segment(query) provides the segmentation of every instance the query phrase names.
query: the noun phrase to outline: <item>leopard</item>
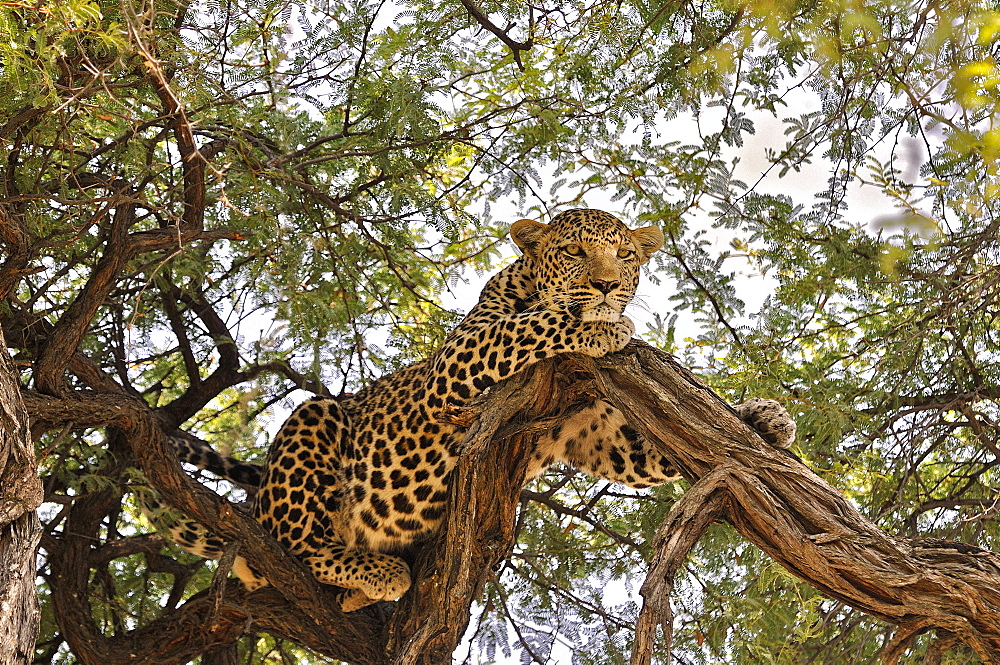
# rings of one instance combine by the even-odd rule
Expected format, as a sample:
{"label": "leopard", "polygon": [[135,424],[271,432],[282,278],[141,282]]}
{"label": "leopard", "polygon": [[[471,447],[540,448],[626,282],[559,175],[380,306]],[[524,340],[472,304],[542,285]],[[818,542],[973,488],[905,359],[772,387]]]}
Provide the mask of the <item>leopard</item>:
{"label": "leopard", "polygon": [[[636,330],[624,312],[636,293],[642,268],[665,242],[658,225],[633,230],[614,215],[596,209],[580,208],[560,212],[547,223],[523,218],[511,225],[509,235],[522,254],[488,280],[476,304],[430,357],[381,377],[352,395],[311,397],[292,411],[273,440],[263,468],[222,456],[187,438],[173,439],[182,459],[255,490],[251,514],[289,552],[300,559],[320,582],[346,589],[340,608],[347,613],[376,602],[398,600],[413,583],[407,556],[439,529],[445,512],[454,468],[462,453],[465,430],[436,417],[445,407],[462,407],[499,382],[541,361],[564,353],[597,357],[623,350]],[[528,460],[525,484],[558,462],[638,490],[681,478],[667,458],[629,424],[619,408],[599,397],[538,438]],[[795,423],[775,400],[754,398],[736,407],[738,415],[773,445],[788,449],[795,437]],[[183,548],[207,558],[220,558],[226,543],[182,517],[167,525],[175,541]],[[238,556],[233,571],[250,591],[268,583]]]}

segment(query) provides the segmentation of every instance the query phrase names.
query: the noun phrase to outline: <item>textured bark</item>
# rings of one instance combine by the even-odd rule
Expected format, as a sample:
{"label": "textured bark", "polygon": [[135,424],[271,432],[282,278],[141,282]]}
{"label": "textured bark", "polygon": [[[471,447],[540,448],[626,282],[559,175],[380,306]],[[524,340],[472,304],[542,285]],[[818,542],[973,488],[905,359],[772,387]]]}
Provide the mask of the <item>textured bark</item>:
{"label": "textured bark", "polygon": [[41,532],[35,510],[42,501],[42,487],[38,476],[34,453],[28,434],[28,416],[21,399],[14,365],[9,356],[2,331],[0,331],[0,637],[0,665],[19,665],[31,661],[39,624],[38,600],[35,587],[35,555]]}
{"label": "textured bark", "polygon": [[674,577],[685,561],[688,553],[708,527],[725,515],[725,497],[715,479],[727,470],[723,468],[711,472],[698,482],[677,501],[658,530],[654,540],[656,554],[640,592],[644,599],[644,604],[637,622],[630,665],[650,665],[657,626],[662,627],[664,641],[669,645],[671,641],[673,616],[670,600]]}

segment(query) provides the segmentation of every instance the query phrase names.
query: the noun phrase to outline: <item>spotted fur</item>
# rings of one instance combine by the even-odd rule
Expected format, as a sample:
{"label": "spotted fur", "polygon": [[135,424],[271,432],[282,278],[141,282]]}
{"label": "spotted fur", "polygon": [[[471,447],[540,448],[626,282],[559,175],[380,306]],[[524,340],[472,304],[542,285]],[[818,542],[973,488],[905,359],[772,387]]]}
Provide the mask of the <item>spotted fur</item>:
{"label": "spotted fur", "polygon": [[[610,214],[594,210],[571,210],[557,215],[549,225],[523,219],[512,226],[511,236],[524,255],[488,281],[478,302],[434,356],[386,376],[353,395],[339,399],[318,397],[305,401],[287,419],[271,447],[252,513],[285,548],[305,562],[320,581],[352,590],[342,604],[346,612],[378,600],[395,600],[411,586],[409,568],[400,555],[440,527],[453,471],[465,433],[432,417],[447,404],[463,405],[489,387],[540,360],[562,353],[582,353],[596,358],[624,348],[635,330],[623,312],[638,284],[641,267],[662,244],[662,232],[654,226],[632,231]],[[564,462],[589,473],[641,489],[678,478],[668,461],[651,447],[610,403],[598,400],[540,439],[530,461],[526,481],[556,462]],[[170,529],[181,546],[208,557],[221,554],[221,541],[206,544],[207,535],[189,520],[180,520]],[[227,462],[187,441],[181,451],[183,458],[226,476]],[[250,589],[266,583],[241,562],[236,572]],[[782,445],[790,444],[787,425],[774,439]],[[759,408],[748,408],[744,418],[754,418]],[[252,479],[247,469],[241,470],[243,480]]]}

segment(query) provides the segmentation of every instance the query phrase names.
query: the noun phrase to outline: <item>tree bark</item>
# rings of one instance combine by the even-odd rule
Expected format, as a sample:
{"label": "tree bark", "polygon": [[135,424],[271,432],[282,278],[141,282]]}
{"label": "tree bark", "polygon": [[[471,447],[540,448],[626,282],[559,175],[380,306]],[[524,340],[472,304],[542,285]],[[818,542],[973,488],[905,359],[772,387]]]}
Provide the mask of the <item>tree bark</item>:
{"label": "tree bark", "polygon": [[20,395],[16,371],[9,355],[3,333],[0,329],[0,637],[0,665],[20,665],[31,662],[39,627],[39,609],[35,585],[36,551],[42,532],[35,510],[40,505],[43,494],[34,453],[28,432],[28,416]]}

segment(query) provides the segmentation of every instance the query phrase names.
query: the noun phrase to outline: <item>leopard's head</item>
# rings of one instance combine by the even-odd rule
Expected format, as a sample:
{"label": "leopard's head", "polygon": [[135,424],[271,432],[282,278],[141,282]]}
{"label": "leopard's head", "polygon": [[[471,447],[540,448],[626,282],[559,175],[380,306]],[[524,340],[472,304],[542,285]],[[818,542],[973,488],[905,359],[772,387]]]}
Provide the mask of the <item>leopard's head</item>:
{"label": "leopard's head", "polygon": [[664,243],[661,229],[653,226],[632,230],[614,216],[598,210],[575,209],[559,213],[549,225],[526,219],[513,223],[510,232],[512,239],[534,265],[540,306],[547,309],[567,312],[583,321],[617,322],[634,294],[639,281],[640,268]]}

